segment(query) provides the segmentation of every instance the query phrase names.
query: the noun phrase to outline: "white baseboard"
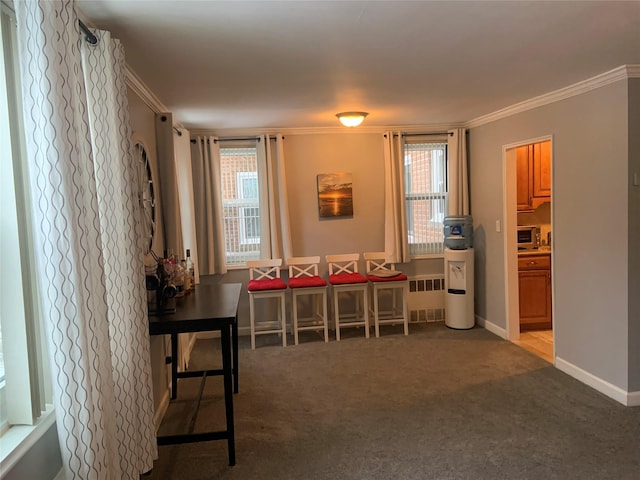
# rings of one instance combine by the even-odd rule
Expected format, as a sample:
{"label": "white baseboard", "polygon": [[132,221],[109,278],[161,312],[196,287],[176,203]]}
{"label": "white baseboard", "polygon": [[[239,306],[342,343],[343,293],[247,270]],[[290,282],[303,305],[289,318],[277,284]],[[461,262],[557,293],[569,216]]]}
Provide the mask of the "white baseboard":
{"label": "white baseboard", "polygon": [[[628,392],[595,376],[588,372],[556,356],[554,364],[558,369],[620,403],[626,406],[640,406],[640,391]],[[480,316],[476,315],[476,323],[492,333],[508,341],[507,330],[487,320]]]}
{"label": "white baseboard", "polygon": [[640,392],[628,392],[594,375],[559,357],[555,357],[555,366],[560,370],[587,385],[593,388],[601,393],[626,406],[640,406]]}
{"label": "white baseboard", "polygon": [[627,395],[627,406],[636,407],[640,406],[640,391],[636,391],[634,392],[629,392]]}
{"label": "white baseboard", "polygon": [[[197,338],[203,338],[201,339],[210,338],[220,338],[220,332],[198,332],[196,335]],[[246,335],[247,336],[251,335],[251,327],[238,327],[238,336],[241,337]],[[289,330],[289,326],[287,324],[287,330]]]}
{"label": "white baseboard", "polygon": [[195,336],[195,338],[200,339],[205,339],[218,338],[220,337],[220,333],[216,331],[209,331],[205,332],[197,332]]}
{"label": "white baseboard", "polygon": [[484,328],[494,334],[506,340],[508,339],[507,333],[505,329],[489,321],[478,315],[476,315],[475,318],[478,325]]}
{"label": "white baseboard", "polygon": [[198,338],[198,334],[196,331],[196,334],[191,337],[188,347],[189,351],[189,355],[193,349]]}
{"label": "white baseboard", "polygon": [[160,404],[157,410],[154,415],[154,421],[155,431],[157,435],[157,433],[160,427],[161,423],[168,408],[170,400],[170,389],[167,389],[161,399]]}

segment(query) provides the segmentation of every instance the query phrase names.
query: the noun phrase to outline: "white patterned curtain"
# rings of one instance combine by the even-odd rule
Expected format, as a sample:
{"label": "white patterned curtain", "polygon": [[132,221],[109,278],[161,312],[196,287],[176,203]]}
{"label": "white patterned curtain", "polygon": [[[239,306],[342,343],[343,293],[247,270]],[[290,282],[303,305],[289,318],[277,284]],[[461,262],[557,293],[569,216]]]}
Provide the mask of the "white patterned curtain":
{"label": "white patterned curtain", "polygon": [[400,132],[387,132],[383,135],[384,151],[385,179],[385,252],[388,257],[388,261],[394,263],[405,263],[410,261],[409,247],[406,235],[407,228],[406,223],[404,179],[404,138]]}
{"label": "white patterned curtain", "polygon": [[457,129],[449,130],[448,145],[448,164],[449,168],[448,181],[448,215],[469,215],[469,209],[468,174],[467,163],[466,131],[463,127]]}
{"label": "white patterned curtain", "polygon": [[83,41],[72,1],[15,1],[19,37],[28,168],[30,178],[39,280],[49,344],[58,434],[67,479],[138,479],[140,473],[150,470],[157,451],[153,419],[153,403],[142,254],[144,250],[136,172],[130,141],[130,127],[124,77],[124,56],[122,46],[105,32],[96,32],[100,42],[94,48]]}
{"label": "white patterned curtain", "polygon": [[[259,145],[263,146],[266,159],[267,189],[268,201],[268,228],[260,231],[268,231],[270,236],[267,252],[262,252],[262,258],[280,258],[284,259],[292,256],[287,189],[286,188],[286,176],[284,162],[283,135],[276,134],[274,149],[268,135],[261,136]],[[268,242],[260,242],[265,245]]]}
{"label": "white patterned curtain", "polygon": [[198,136],[191,156],[192,164],[194,206],[196,223],[196,243],[198,247],[198,267],[201,275],[218,274],[224,274],[227,270],[225,256],[224,222],[221,189],[220,148],[216,137],[210,136]]}

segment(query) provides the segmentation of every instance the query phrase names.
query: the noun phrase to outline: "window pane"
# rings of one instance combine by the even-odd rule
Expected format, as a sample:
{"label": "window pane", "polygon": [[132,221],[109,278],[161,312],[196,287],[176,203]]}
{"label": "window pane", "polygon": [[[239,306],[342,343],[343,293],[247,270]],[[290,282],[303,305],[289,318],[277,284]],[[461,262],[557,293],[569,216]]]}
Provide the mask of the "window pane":
{"label": "window pane", "polygon": [[[240,187],[239,197],[245,199],[258,199],[258,191],[257,174],[251,177],[247,176],[241,176],[239,180],[239,186]],[[243,173],[255,173],[253,172],[240,172]]]}
{"label": "window pane", "polygon": [[241,244],[246,244],[250,243],[255,244],[260,242],[260,226],[259,209],[256,207],[240,207],[240,214],[241,219],[240,226],[240,240]]}
{"label": "window pane", "polygon": [[406,212],[407,220],[407,234],[411,257],[443,253],[443,223],[445,212],[447,194],[446,189],[446,155],[447,143],[413,143],[405,145],[404,160]]}
{"label": "window pane", "polygon": [[260,253],[260,220],[259,187],[257,171],[257,153],[255,147],[223,147],[220,149],[225,242],[226,262],[228,266],[244,265],[247,260],[259,259]]}

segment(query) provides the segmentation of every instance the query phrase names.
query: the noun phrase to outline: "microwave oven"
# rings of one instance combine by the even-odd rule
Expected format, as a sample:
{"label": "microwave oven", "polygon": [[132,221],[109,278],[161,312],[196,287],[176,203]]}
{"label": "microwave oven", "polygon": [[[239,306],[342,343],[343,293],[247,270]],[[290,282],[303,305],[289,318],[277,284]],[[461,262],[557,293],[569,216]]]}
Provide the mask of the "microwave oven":
{"label": "microwave oven", "polygon": [[534,225],[525,225],[517,227],[517,245],[519,250],[524,250],[537,249],[539,245],[539,228]]}

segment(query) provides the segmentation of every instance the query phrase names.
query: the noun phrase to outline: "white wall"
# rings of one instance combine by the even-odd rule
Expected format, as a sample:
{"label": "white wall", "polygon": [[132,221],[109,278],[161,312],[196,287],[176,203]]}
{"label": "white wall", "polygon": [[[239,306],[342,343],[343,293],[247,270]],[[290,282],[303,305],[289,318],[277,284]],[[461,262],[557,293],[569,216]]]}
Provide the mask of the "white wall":
{"label": "white wall", "polygon": [[471,201],[477,237],[482,245],[478,254],[476,269],[476,281],[485,286],[477,300],[477,314],[499,327],[506,328],[505,303],[504,244],[502,234],[495,232],[495,220],[503,220],[502,146],[553,134],[553,199],[554,311],[555,349],[557,357],[626,392],[628,385],[628,354],[627,335],[629,323],[628,269],[629,265],[629,215],[627,186],[628,180],[627,81],[620,81],[577,96],[521,113],[472,129],[470,133],[470,159]]}
{"label": "white wall", "polygon": [[[384,189],[383,138],[381,134],[360,134],[354,133],[342,134],[287,135],[284,142],[285,166],[287,176],[293,250],[296,256],[320,255],[322,259],[328,254],[351,253],[384,250]],[[316,181],[317,174],[347,172],[353,175],[353,217],[319,218]]]}
{"label": "white wall", "polygon": [[[155,122],[155,113],[140,98],[133,90],[128,88],[128,97],[131,127],[133,138],[143,138],[149,156],[151,160],[152,175],[154,180],[156,204],[156,230],[154,235],[152,249],[161,256],[164,248],[162,229],[163,231],[161,210],[162,206],[160,198],[158,164],[157,156]],[[170,350],[167,346],[168,340],[162,336],[153,336],[150,340],[150,346],[154,402],[154,411],[158,412],[166,399],[169,386],[168,379],[168,370],[164,360]]]}
{"label": "white wall", "polygon": [[[640,186],[629,183],[629,247],[629,334],[629,391],[640,392]],[[629,79],[629,179],[633,178],[634,172],[638,177],[640,183],[640,79]]]}
{"label": "white wall", "polygon": [[[286,135],[284,143],[285,166],[291,225],[293,256],[310,256],[317,255],[321,257],[320,275],[328,274],[324,255],[343,253],[360,253],[384,250],[384,186],[383,141],[382,133],[361,133],[349,131],[343,134],[320,134]],[[347,172],[352,174],[354,213],[353,217],[320,218],[318,213],[317,190],[317,174]],[[397,266],[409,275],[443,273],[443,259],[425,259]],[[247,333],[249,324],[248,294],[243,288],[239,308],[239,326],[242,333]],[[246,284],[249,275],[246,269],[231,270],[221,278],[217,277],[210,281],[239,282]],[[361,259],[360,267],[363,272],[366,264]]]}

